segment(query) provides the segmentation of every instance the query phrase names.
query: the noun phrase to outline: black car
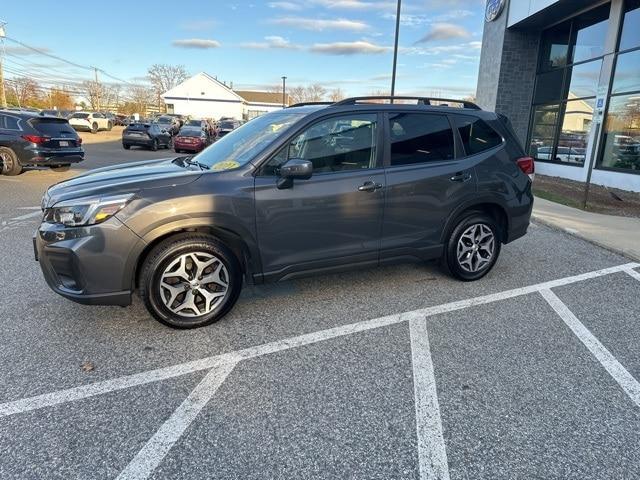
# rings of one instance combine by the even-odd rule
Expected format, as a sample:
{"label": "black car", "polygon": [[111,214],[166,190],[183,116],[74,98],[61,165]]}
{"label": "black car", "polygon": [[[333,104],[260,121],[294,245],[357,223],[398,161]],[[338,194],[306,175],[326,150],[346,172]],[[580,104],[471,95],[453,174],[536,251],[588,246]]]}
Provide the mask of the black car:
{"label": "black car", "polygon": [[153,122],[159,126],[161,130],[165,130],[171,134],[172,136],[177,134],[181,126],[181,124],[179,120],[173,116],[167,115],[163,115],[156,118]]}
{"label": "black car", "polygon": [[236,129],[242,124],[237,120],[221,120],[218,125],[218,132],[217,136],[220,138],[226,135],[232,131]]}
{"label": "black car", "polygon": [[66,169],[73,163],[84,161],[84,151],[81,146],[82,140],[70,125],[67,119],[40,115],[35,113],[0,110],[0,157],[2,173],[6,175],[19,175],[25,166],[48,166],[55,169]]}
{"label": "black car", "polygon": [[[289,279],[310,274],[376,266],[411,259],[419,261],[440,260],[444,269],[457,279],[468,281],[480,279],[494,267],[503,245],[524,236],[528,228],[533,203],[532,184],[534,162],[521,147],[506,118],[461,101],[462,108],[430,105],[430,98],[419,98],[417,104],[381,104],[377,97],[348,99],[329,105],[295,106],[255,118],[196,155],[106,167],[54,185],[43,197],[44,219],[33,241],[46,281],[55,292],[79,303],[129,305],[134,292],[139,293],[151,315],[167,325],[184,329],[203,326],[222,318],[235,304],[243,284]],[[516,254],[504,261],[517,262],[509,268],[518,269]]]}
{"label": "black car", "polygon": [[167,130],[162,128],[159,124],[155,123],[133,123],[129,125],[123,130],[122,137],[122,144],[125,149],[130,149],[131,146],[136,146],[145,147],[155,151],[162,147],[168,149],[173,148],[173,141],[172,136]]}

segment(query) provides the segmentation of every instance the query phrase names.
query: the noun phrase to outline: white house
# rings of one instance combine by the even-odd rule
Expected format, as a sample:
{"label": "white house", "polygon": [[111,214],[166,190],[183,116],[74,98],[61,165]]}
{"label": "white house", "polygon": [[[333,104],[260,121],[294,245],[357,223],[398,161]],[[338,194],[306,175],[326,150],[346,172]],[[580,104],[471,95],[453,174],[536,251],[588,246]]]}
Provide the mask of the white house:
{"label": "white house", "polygon": [[162,95],[168,113],[187,115],[192,117],[211,118],[230,117],[238,119],[250,119],[265,113],[282,108],[282,95],[277,93],[249,91],[235,91],[205,72],[200,72],[168,91]]}

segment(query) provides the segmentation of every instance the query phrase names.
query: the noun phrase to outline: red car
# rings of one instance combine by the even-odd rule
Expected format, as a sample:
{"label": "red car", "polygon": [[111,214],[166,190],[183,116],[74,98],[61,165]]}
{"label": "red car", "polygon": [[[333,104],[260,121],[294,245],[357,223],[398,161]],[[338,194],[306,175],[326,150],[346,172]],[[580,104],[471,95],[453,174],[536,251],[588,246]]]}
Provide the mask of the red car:
{"label": "red car", "polygon": [[174,148],[176,153],[187,152],[191,152],[196,153],[201,151],[205,148],[210,145],[211,141],[207,132],[201,128],[193,127],[183,127],[174,139]]}

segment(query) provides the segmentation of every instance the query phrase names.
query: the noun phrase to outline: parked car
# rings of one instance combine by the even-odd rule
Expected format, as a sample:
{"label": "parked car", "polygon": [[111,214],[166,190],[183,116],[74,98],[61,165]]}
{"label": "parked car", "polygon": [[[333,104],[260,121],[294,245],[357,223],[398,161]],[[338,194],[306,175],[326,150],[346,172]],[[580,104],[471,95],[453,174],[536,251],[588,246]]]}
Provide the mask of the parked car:
{"label": "parked car", "polygon": [[[585,159],[585,150],[581,148],[558,146],[555,157],[554,156],[555,161],[582,164]],[[537,158],[543,160],[551,160],[552,154],[552,147],[548,146],[544,146],[537,149]]]}
{"label": "parked car", "polygon": [[234,305],[244,282],[261,283],[316,273],[370,266],[413,258],[421,261],[440,259],[446,271],[464,281],[478,280],[492,270],[503,245],[526,234],[533,204],[532,183],[534,160],[525,154],[506,118],[464,102],[464,108],[427,105],[429,99],[419,98],[419,104],[381,104],[376,96],[373,103],[362,103],[368,99],[348,99],[329,106],[296,106],[257,117],[196,155],[116,165],[89,172],[50,187],[42,200],[44,219],[35,236],[36,254],[48,285],[57,293],[78,303],[128,305],[135,290],[151,314],[162,323],[177,328],[201,327],[222,318]]}
{"label": "parked car", "polygon": [[218,138],[224,137],[226,135],[240,126],[240,121],[233,119],[222,119],[218,124],[218,132],[217,134]]}
{"label": "parked car", "polygon": [[55,117],[68,119],[69,117],[73,112],[69,110],[49,109],[44,109],[46,110],[42,110],[38,113],[42,116],[51,116]]}
{"label": "parked car", "polygon": [[102,130],[106,130],[110,131],[114,124],[103,114],[99,112],[75,112],[70,116],[69,121],[70,125],[77,131],[88,131],[92,133],[96,133]]}
{"label": "parked car", "polygon": [[66,119],[54,117],[41,116],[35,113],[8,111],[0,110],[0,169],[4,175],[19,175],[26,166],[46,166],[60,170],[69,168],[70,164],[84,161],[84,151],[81,146],[82,141]]}
{"label": "parked car", "polygon": [[186,125],[181,128],[178,134],[174,139],[174,148],[176,153],[189,152],[196,153],[201,151],[212,143],[207,130],[200,127],[195,127]]}
{"label": "parked car", "polygon": [[161,130],[165,130],[171,134],[172,136],[177,134],[180,128],[180,124],[178,119],[168,115],[163,115],[156,118],[153,122],[159,126]]}
{"label": "parked car", "polygon": [[131,146],[138,146],[148,148],[155,151],[162,147],[169,149],[173,147],[173,140],[171,135],[167,130],[160,128],[159,124],[155,123],[132,123],[123,130],[122,137],[123,148],[129,150]]}
{"label": "parked car", "polygon": [[118,114],[116,115],[115,116],[115,121],[114,125],[117,126],[124,126],[128,125],[127,117],[126,115]]}

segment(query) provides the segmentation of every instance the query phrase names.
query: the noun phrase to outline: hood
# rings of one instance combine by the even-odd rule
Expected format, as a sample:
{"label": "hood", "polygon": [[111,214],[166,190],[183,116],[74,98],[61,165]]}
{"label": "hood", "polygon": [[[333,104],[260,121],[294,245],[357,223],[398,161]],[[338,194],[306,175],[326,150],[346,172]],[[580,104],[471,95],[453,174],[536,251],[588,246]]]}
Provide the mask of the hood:
{"label": "hood", "polygon": [[123,193],[134,193],[138,191],[152,188],[173,187],[188,184],[198,179],[202,175],[201,171],[183,167],[174,163],[172,158],[166,159],[128,163],[92,170],[73,178],[53,185],[47,190],[42,203],[43,208],[51,206],[58,202],[75,198],[98,195],[113,195]]}

